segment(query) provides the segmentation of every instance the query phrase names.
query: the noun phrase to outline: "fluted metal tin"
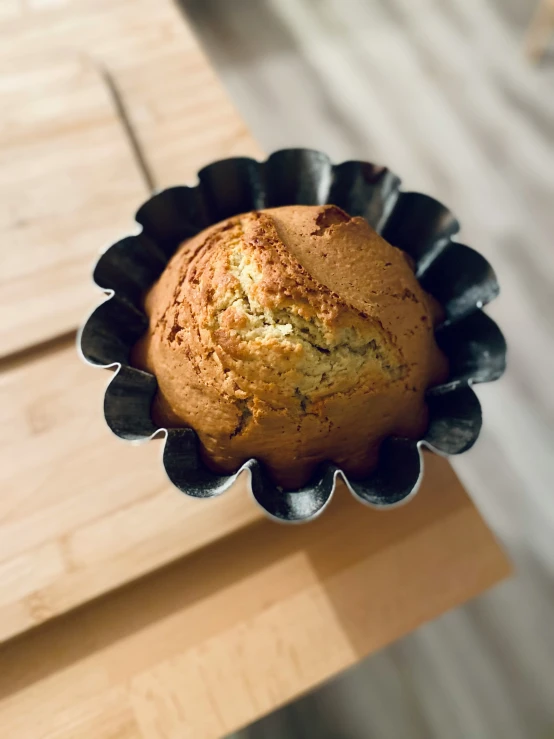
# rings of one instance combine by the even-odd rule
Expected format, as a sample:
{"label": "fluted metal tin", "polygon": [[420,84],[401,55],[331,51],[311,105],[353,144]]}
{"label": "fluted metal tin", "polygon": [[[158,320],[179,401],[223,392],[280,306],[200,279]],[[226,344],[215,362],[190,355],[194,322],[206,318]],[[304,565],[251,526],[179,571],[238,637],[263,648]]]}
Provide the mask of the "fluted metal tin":
{"label": "fluted metal tin", "polygon": [[[498,281],[490,265],[478,252],[452,239],[459,229],[459,223],[445,206],[424,194],[401,191],[399,178],[384,167],[361,161],[349,161],[334,166],[324,153],[303,149],[279,150],[262,163],[248,158],[232,158],[216,162],[199,171],[197,185],[173,187],[156,194],[140,207],[135,216],[141,231],[115,243],[101,255],[94,270],[94,281],[109,297],[88,318],[79,335],[79,347],[87,363],[116,370],[105,394],[104,411],[109,428],[124,440],[145,440],[164,433],[163,465],[174,486],[190,496],[209,498],[225,492],[240,474],[249,475],[253,497],[269,515],[283,522],[307,521],[320,514],[332,496],[340,477],[354,496],[367,505],[384,509],[405,502],[417,491],[422,474],[422,446],[443,455],[461,454],[475,443],[481,428],[481,408],[471,385],[498,379],[505,369],[506,344],[499,328],[481,309],[499,293]],[[308,485],[297,491],[282,491],[272,481],[262,463],[251,458],[233,475],[217,475],[205,466],[200,457],[197,436],[191,428],[159,429],[154,425],[149,411],[157,386],[154,376],[129,365],[130,350],[148,326],[142,303],[145,291],[153,284],[180,243],[205,228],[235,214],[263,208],[294,204],[311,205],[333,203],[354,216],[363,216],[386,240],[413,256],[419,283],[443,305],[445,320],[436,330],[436,340],[450,360],[449,380],[427,392],[430,420],[426,435],[418,441],[390,437],[383,444],[377,469],[364,480],[351,480],[333,463],[322,464]]]}

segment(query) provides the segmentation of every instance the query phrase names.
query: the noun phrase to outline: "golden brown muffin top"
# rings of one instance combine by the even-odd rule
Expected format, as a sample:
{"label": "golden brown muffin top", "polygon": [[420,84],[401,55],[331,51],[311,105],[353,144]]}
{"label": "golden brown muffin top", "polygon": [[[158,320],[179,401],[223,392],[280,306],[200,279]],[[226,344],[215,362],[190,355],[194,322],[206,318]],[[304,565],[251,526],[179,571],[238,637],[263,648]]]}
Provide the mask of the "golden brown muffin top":
{"label": "golden brown muffin top", "polygon": [[[173,357],[170,373],[174,383],[179,384],[179,356],[194,364],[199,383],[237,401],[255,397],[278,409],[295,397],[302,408],[330,395],[356,392],[379,393],[398,383],[421,391],[429,384],[437,349],[428,341],[433,330],[431,301],[418,284],[406,255],[381,238],[362,217],[351,217],[335,206],[291,206],[240,215],[214,226],[183,244],[148,297],[147,308],[154,331]],[[173,409],[180,414],[177,391]]]}

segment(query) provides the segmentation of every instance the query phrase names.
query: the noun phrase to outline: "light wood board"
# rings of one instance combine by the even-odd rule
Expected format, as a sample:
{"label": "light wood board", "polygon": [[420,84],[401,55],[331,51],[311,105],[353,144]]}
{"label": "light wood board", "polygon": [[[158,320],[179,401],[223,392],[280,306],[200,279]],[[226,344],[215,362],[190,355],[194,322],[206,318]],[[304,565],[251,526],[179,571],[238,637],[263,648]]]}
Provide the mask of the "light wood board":
{"label": "light wood board", "polygon": [[[194,181],[198,169],[208,162],[235,154],[260,154],[177,9],[171,2],[104,0],[53,3],[12,21],[0,22],[0,222],[4,266],[0,280],[0,310],[5,318],[0,329],[0,357],[77,328],[92,302],[89,278],[96,254],[111,242],[134,230],[134,213],[152,186],[157,188]],[[123,124],[130,126],[143,160],[139,167]]]}
{"label": "light wood board", "polygon": [[111,374],[85,365],[79,359],[72,341],[65,347],[0,373],[0,641],[68,610],[190,552],[261,517],[259,510],[247,493],[244,481],[219,499],[209,501],[192,499],[179,493],[167,480],[161,464],[161,440],[138,446],[121,441],[111,434],[103,419],[102,406],[103,392]]}
{"label": "light wood board", "polygon": [[93,739],[104,737],[159,739],[208,739],[219,737],[254,720],[421,624],[482,591],[507,573],[506,561],[445,461],[429,455],[426,482],[418,497],[408,506],[385,515],[360,506],[342,489],[323,517],[306,527],[282,527],[265,521],[205,549],[144,580],[3,647],[0,653],[0,720],[9,739],[27,739],[38,726],[42,737]]}
{"label": "light wood board", "polygon": [[85,59],[71,57],[52,64],[47,57],[40,66],[0,75],[0,237],[2,241],[2,270],[0,278],[0,311],[4,317],[0,329],[0,354],[4,355],[74,329],[93,302],[91,279],[93,255],[132,228],[134,208],[148,193],[105,85],[97,69]]}

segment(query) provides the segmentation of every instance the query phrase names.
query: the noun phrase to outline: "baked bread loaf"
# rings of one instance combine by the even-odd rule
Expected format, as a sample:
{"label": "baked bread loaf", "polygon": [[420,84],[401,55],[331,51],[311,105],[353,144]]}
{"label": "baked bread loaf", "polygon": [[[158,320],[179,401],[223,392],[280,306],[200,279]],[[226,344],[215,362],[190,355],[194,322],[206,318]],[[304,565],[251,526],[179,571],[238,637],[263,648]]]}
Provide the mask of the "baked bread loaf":
{"label": "baked bread loaf", "polygon": [[214,470],[231,473],[252,456],[266,464],[276,483],[290,490],[306,483],[319,462],[331,460],[354,478],[367,474],[376,464],[380,442],[390,434],[419,439],[428,425],[424,390],[446,377],[446,363],[434,340],[435,301],[421,289],[407,256],[381,238],[362,217],[350,217],[336,206],[292,206],[247,213],[215,225],[182,244],[145,300],[150,328],[135,350],[135,363],[156,375],[159,389],[153,408],[154,419],[161,427],[190,426],[198,433],[205,461]]}

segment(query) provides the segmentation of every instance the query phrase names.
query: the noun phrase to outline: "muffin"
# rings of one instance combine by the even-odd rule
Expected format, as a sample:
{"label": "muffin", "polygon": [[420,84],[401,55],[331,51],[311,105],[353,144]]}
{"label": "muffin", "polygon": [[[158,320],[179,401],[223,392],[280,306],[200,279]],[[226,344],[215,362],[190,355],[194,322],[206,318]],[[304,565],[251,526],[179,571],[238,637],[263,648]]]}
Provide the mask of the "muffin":
{"label": "muffin", "polygon": [[206,464],[218,472],[232,473],[253,456],[265,464],[277,484],[289,490],[305,485],[320,462],[333,461],[353,478],[366,476],[376,465],[381,441],[391,435],[418,439],[427,427],[426,388],[446,378],[446,362],[434,340],[434,325],[439,315],[434,301],[419,285],[408,256],[385,241],[361,217],[352,217],[334,205],[282,207],[238,215],[203,231],[181,245],[144,301],[150,327],[134,350],[134,364],[155,374],[159,389],[151,412],[156,423],[164,427],[190,426],[197,432]]}

